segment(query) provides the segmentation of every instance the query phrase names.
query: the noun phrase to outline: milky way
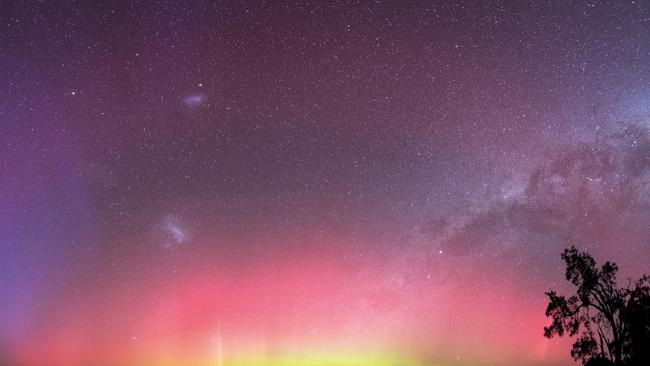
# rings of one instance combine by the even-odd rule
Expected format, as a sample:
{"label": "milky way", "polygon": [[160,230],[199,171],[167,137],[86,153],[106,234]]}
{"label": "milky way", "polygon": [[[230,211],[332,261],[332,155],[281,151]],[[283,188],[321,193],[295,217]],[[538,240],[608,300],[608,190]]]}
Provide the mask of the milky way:
{"label": "milky way", "polygon": [[650,6],[645,2],[485,2],[262,2],[30,2],[2,1],[0,9],[0,363],[10,365],[530,365],[569,365],[569,340],[543,338],[545,289],[567,290],[559,253],[571,244],[620,265],[623,278],[650,272],[650,69]]}

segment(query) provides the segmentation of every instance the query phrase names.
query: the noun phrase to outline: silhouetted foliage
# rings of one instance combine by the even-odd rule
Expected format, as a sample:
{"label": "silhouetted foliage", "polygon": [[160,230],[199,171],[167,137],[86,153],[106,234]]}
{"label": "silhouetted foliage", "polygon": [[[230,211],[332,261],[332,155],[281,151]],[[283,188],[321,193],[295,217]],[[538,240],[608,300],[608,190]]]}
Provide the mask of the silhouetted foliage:
{"label": "silhouetted foliage", "polygon": [[586,362],[585,366],[611,366],[614,364],[609,359],[598,356],[596,356],[591,358]]}
{"label": "silhouetted foliage", "polygon": [[630,358],[634,360],[642,360],[644,365],[650,365],[650,277],[646,275],[636,282],[634,289],[630,293],[630,297],[625,315],[626,321],[629,325],[629,339],[623,345],[623,352],[630,355]]}
{"label": "silhouetted foliage", "polygon": [[545,293],[550,298],[545,314],[553,319],[552,324],[544,329],[544,336],[550,338],[555,335],[562,336],[566,333],[570,336],[578,336],[571,350],[572,357],[588,366],[633,366],[650,365],[650,277],[644,276],[634,283],[634,287],[618,288],[616,283],[617,265],[611,262],[605,262],[599,269],[590,253],[578,251],[573,245],[562,253],[562,258],[566,264],[566,277],[576,288],[576,294],[567,298],[551,291]]}

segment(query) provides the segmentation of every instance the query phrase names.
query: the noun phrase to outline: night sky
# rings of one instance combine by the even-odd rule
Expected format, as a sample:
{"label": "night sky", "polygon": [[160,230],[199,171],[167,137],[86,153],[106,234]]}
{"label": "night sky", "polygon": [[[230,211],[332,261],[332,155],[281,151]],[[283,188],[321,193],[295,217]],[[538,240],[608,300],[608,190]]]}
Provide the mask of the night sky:
{"label": "night sky", "polygon": [[650,8],[646,1],[457,2],[399,1],[111,1],[8,1],[0,2],[0,364],[33,366],[194,365],[520,366],[572,364],[569,339],[544,339],[546,289],[568,292],[560,252],[571,244],[591,252],[598,261],[617,261],[623,278],[650,272]]}

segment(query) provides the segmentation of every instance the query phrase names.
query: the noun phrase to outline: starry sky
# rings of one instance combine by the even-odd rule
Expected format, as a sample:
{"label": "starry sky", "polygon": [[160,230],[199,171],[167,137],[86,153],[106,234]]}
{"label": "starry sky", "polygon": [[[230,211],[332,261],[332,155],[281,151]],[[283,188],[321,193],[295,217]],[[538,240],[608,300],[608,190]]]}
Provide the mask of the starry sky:
{"label": "starry sky", "polygon": [[571,244],[620,265],[622,278],[650,272],[650,4],[643,1],[437,1],[0,1],[0,365],[270,365],[459,366],[472,365],[570,365],[570,340],[543,338],[547,289],[567,291],[560,252]]}

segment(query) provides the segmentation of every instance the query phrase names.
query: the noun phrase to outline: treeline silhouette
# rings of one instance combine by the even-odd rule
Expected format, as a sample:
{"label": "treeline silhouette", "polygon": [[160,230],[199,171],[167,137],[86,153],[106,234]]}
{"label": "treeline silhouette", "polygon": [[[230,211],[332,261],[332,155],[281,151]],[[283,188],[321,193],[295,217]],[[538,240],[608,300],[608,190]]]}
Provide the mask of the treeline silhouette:
{"label": "treeline silhouette", "polygon": [[544,336],[548,338],[565,335],[578,336],[571,350],[572,357],[587,366],[650,366],[650,276],[646,275],[635,281],[630,280],[626,287],[617,287],[616,276],[619,268],[615,263],[605,262],[599,269],[590,253],[578,251],[573,245],[561,254],[566,266],[566,279],[575,286],[575,294],[567,297],[559,295],[554,291],[545,292],[549,300],[545,315],[552,318],[552,324],[544,329]]}

